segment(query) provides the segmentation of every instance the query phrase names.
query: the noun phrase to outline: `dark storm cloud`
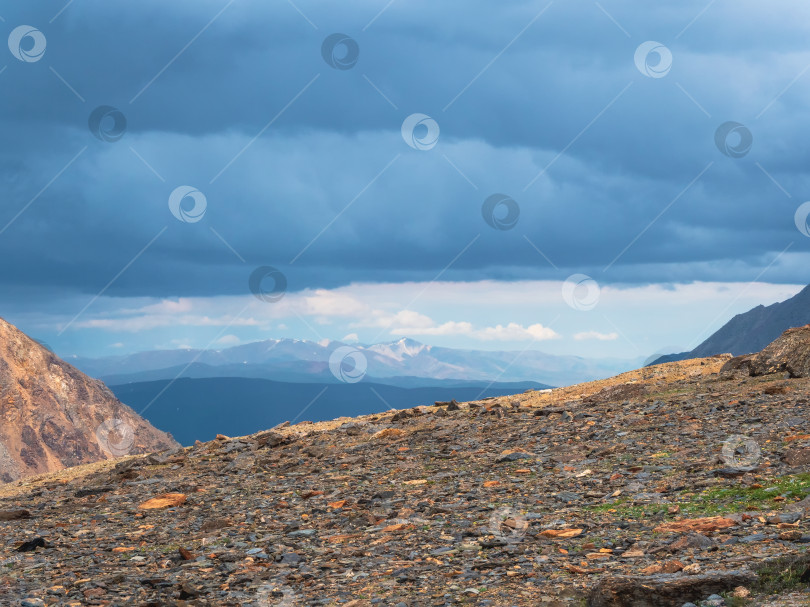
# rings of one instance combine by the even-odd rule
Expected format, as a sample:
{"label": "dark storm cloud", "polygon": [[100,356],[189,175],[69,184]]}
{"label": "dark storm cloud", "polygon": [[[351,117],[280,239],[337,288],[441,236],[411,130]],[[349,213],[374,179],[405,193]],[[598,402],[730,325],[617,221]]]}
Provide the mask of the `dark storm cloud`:
{"label": "dark storm cloud", "polygon": [[[290,290],[368,280],[416,280],[499,278],[561,278],[580,270],[606,281],[751,280],[793,242],[766,279],[806,282],[798,255],[810,248],[793,223],[794,210],[808,196],[806,131],[806,23],[793,3],[714,5],[694,1],[661,8],[629,2],[602,3],[609,16],[590,2],[394,3],[374,20],[386,2],[362,2],[339,8],[310,3],[237,2],[74,2],[55,18],[63,4],[50,2],[2,9],[4,36],[23,23],[42,30],[48,46],[41,60],[25,64],[4,50],[0,112],[5,144],[0,155],[0,267],[6,286],[47,285],[60,289],[119,295],[197,295],[246,292],[249,273],[258,265],[274,264],[288,275]],[[438,144],[425,152],[407,147],[399,131],[405,117],[419,111],[435,119],[441,130]],[[673,52],[672,70],[663,78],[645,78],[633,63],[634,50],[646,40],[658,40]],[[198,187],[208,202],[201,221],[183,224],[171,214],[167,200],[176,186]],[[356,39],[361,55],[352,70],[332,69],[321,56],[322,41],[335,31]],[[723,155],[713,141],[719,124],[732,120],[742,123],[753,134],[753,149],[741,159]],[[521,210],[516,227],[494,230],[480,215],[485,198],[497,192],[514,198]],[[127,121],[121,140],[108,143],[90,133],[88,117],[101,104],[117,108]]]}

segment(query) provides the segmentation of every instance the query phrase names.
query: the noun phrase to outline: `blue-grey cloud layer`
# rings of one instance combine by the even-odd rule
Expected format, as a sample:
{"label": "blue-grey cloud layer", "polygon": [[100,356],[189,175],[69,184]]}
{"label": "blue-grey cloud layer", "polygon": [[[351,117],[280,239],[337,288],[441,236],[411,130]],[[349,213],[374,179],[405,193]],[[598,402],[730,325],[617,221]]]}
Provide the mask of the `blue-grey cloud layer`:
{"label": "blue-grey cloud layer", "polygon": [[[810,241],[796,230],[793,214],[808,193],[808,89],[807,6],[795,3],[720,3],[688,2],[659,7],[633,2],[603,2],[616,24],[592,2],[395,2],[369,25],[386,2],[362,2],[338,8],[297,1],[312,25],[290,4],[237,0],[158,76],[160,72],[227,3],[144,1],[127,6],[96,1],[75,2],[49,24],[62,5],[3,7],[3,36],[22,23],[39,28],[48,39],[42,60],[23,64],[2,48],[0,118],[5,143],[0,154],[0,230],[29,202],[31,206],[0,234],[0,272],[7,287],[48,284],[57,289],[96,293],[157,238],[107,289],[113,295],[198,295],[245,292],[252,268],[268,264],[284,269],[291,289],[380,280],[505,278],[561,278],[580,270],[604,282],[752,280],[789,246],[765,278],[804,283]],[[168,211],[168,195],[179,185],[194,185],[206,195],[209,208],[200,223],[182,224]],[[438,145],[426,152],[409,148],[399,134],[403,119],[416,111],[433,117],[442,129]],[[672,70],[663,78],[647,78],[636,69],[632,54],[646,40],[658,40],[673,52]],[[126,117],[128,129],[122,140],[107,144],[90,135],[87,118],[98,105],[116,106]],[[750,153],[739,160],[722,155],[713,142],[716,128],[730,119],[746,125],[755,139]],[[355,38],[361,55],[353,70],[332,70],[321,57],[321,42],[335,31]],[[494,192],[514,197],[521,213],[515,229],[494,231],[481,216],[482,202]],[[38,194],[87,145],[87,149],[43,192]],[[271,126],[255,137],[300,93]]]}

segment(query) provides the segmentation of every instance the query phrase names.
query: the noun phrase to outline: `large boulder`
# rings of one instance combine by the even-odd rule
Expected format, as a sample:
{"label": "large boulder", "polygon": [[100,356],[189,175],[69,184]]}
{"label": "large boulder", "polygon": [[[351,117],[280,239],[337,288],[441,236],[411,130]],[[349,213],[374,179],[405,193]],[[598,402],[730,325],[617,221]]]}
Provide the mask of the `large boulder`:
{"label": "large boulder", "polygon": [[751,362],[755,355],[754,353],[730,358],[721,368],[719,373],[721,379],[726,379],[726,380],[750,376],[751,366]]}
{"label": "large boulder", "polygon": [[787,373],[789,377],[796,378],[810,377],[810,324],[804,326],[787,330],[777,339],[760,352],[756,354],[740,356],[731,359],[723,366],[720,372],[721,376],[730,376],[739,371],[745,371],[752,376],[759,376],[778,373]]}
{"label": "large boulder", "polygon": [[696,603],[712,594],[730,590],[738,586],[747,586],[758,580],[755,572],[744,570],[735,571],[712,571],[697,575],[669,574],[661,574],[650,576],[623,576],[603,578],[592,589],[587,602],[588,607],[679,607],[689,601]]}

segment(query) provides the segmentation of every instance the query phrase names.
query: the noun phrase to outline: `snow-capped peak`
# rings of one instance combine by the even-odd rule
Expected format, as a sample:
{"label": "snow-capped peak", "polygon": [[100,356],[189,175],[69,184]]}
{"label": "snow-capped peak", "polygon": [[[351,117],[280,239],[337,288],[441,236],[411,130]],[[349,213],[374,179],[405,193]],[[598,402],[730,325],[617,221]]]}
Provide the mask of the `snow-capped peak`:
{"label": "snow-capped peak", "polygon": [[417,356],[421,352],[426,349],[425,345],[409,338],[404,337],[397,341],[384,344],[376,344],[368,347],[367,350],[374,352],[378,354],[392,358],[398,361]]}

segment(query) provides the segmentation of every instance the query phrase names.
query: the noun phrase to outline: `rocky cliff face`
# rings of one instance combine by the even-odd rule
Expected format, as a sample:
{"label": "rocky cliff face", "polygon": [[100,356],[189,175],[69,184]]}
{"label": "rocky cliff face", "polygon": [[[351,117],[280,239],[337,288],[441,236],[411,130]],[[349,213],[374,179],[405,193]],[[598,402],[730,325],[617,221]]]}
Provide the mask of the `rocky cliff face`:
{"label": "rocky cliff face", "polygon": [[178,446],[170,435],[156,429],[117,399],[104,384],[85,375],[0,318],[0,482],[8,482],[28,475],[54,471],[70,466],[137,453],[150,452]]}

